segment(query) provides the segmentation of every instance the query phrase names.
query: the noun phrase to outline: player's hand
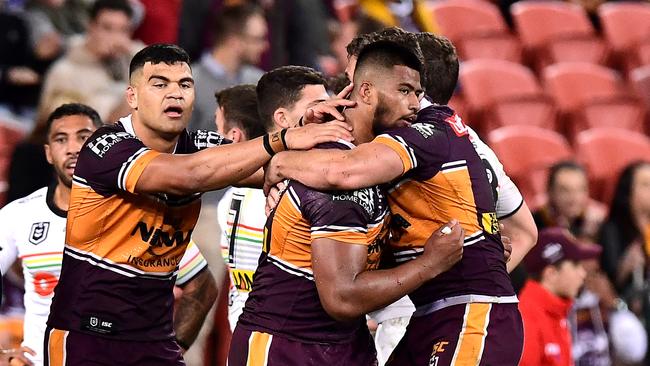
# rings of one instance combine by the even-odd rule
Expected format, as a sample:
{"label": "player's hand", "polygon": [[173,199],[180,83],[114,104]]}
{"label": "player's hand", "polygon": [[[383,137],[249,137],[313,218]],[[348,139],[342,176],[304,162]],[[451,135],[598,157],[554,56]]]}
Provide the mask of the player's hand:
{"label": "player's hand", "polygon": [[266,200],[265,213],[268,217],[272,210],[276,208],[279,201],[282,193],[286,188],[286,184],[283,182],[279,182],[279,183],[270,187],[268,191]]}
{"label": "player's hand", "polygon": [[507,263],[510,261],[512,253],[513,248],[511,243],[512,243],[511,239],[507,236],[501,235],[501,240],[504,247],[504,254],[505,262]]}
{"label": "player's hand", "polygon": [[419,258],[428,269],[427,271],[428,279],[433,278],[442,273],[448,270],[455,264],[462,259],[464,238],[464,230],[460,225],[458,221],[454,219],[437,230],[431,235],[425,244],[424,251]]}
{"label": "player's hand", "polygon": [[305,150],[310,149],[321,143],[330,142],[334,142],[342,139],[350,142],[354,140],[351,133],[352,128],[347,123],[338,121],[334,121],[322,124],[312,124],[301,127],[287,129],[285,140],[287,147],[292,150]]}
{"label": "player's hand", "polygon": [[[280,152],[272,157],[270,161],[266,166],[264,170],[264,178],[263,191],[266,196],[270,196],[272,189],[279,183],[283,181],[282,177],[278,174],[277,161],[282,158],[284,153]],[[275,207],[273,206],[271,209]]]}
{"label": "player's hand", "polygon": [[301,119],[301,124],[304,125],[315,123],[322,123],[333,120],[344,121],[345,119],[341,111],[347,108],[351,108],[356,106],[356,102],[344,98],[353,90],[353,84],[351,83],[343,89],[337,96],[319,103],[307,109]]}
{"label": "player's hand", "polygon": [[25,352],[35,357],[36,352],[28,347],[23,347],[19,348],[13,349],[0,350],[0,357],[8,362],[8,365],[13,366],[22,366],[24,365],[33,366],[33,363],[25,356]]}

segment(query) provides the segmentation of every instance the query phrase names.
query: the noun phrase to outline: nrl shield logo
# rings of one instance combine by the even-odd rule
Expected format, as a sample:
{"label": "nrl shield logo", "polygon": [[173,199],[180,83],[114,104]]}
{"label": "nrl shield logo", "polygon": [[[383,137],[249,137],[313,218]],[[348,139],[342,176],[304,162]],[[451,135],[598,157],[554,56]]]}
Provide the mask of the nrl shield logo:
{"label": "nrl shield logo", "polygon": [[33,223],[30,234],[29,239],[30,243],[37,245],[43,242],[47,237],[50,224],[49,222],[40,222],[36,223]]}

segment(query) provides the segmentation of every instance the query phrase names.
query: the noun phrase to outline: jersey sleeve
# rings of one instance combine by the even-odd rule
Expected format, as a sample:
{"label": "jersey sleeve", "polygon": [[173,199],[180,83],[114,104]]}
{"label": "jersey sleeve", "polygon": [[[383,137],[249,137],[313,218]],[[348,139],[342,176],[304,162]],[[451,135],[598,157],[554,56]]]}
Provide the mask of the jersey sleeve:
{"label": "jersey sleeve", "polygon": [[190,241],[180,262],[178,273],[176,280],[176,286],[182,287],[192,280],[198,273],[207,268],[208,264],[206,260],[201,253],[194,241]]}
{"label": "jersey sleeve", "polygon": [[470,138],[478,154],[487,166],[486,167],[494,176],[492,179],[496,178],[497,194],[496,212],[499,219],[506,218],[517,212],[524,202],[523,197],[515,184],[506,173],[502,164],[492,149],[479,138],[475,131],[468,127]]}
{"label": "jersey sleeve", "polygon": [[11,224],[12,220],[12,216],[16,217],[20,217],[20,215],[12,215],[11,210],[12,206],[11,204],[0,210],[0,219],[2,223],[0,226],[0,271],[2,275],[5,275],[15,261],[18,255],[18,248],[17,248],[15,235],[12,230],[14,226]]}
{"label": "jersey sleeve", "polygon": [[364,189],[352,191],[324,192],[317,191],[304,187],[304,192],[300,194],[300,189],[296,189],[299,184],[292,182],[287,192],[293,201],[298,201],[303,217],[310,223],[311,239],[327,238],[352,244],[368,245],[367,239],[368,227],[370,218],[364,205],[372,204],[373,189]]}
{"label": "jersey sleeve", "polygon": [[137,182],[145,168],[159,153],[148,148],[136,137],[126,132],[107,128],[101,128],[90,138],[88,143],[81,150],[73,179],[75,183],[91,187],[95,191],[104,195],[109,195],[117,191],[125,191],[134,193]]}
{"label": "jersey sleeve", "polygon": [[392,150],[399,156],[403,166],[403,174],[413,170],[421,171],[423,169],[440,168],[449,153],[449,141],[445,131],[431,124],[425,123],[416,123],[408,127],[404,127],[389,131],[376,137],[372,142],[382,144],[388,147]]}

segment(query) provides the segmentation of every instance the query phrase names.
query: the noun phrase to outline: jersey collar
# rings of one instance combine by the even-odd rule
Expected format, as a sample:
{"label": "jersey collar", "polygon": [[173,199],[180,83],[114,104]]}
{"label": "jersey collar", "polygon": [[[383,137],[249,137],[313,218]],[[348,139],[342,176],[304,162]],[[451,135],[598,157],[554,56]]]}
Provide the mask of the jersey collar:
{"label": "jersey collar", "polygon": [[[134,129],[132,120],[132,116],[130,113],[128,116],[120,118],[119,121],[122,125],[125,131],[133,136],[134,136],[139,139],[139,138],[136,134]],[[176,151],[178,147],[178,142],[177,140],[176,144],[172,153],[176,153]]]}
{"label": "jersey collar", "polygon": [[56,180],[48,186],[46,198],[46,203],[49,209],[55,214],[60,217],[65,218],[67,217],[67,211],[63,210],[57,206],[55,202],[54,201],[54,194],[58,183]]}

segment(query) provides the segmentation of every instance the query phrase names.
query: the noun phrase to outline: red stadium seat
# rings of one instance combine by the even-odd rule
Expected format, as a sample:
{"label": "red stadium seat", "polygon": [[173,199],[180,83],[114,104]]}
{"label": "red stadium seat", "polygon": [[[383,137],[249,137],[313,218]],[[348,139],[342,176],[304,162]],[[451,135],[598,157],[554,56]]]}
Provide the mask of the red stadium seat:
{"label": "red stadium seat", "polygon": [[629,93],[618,74],[613,70],[603,66],[587,63],[562,63],[548,66],[543,73],[543,85],[554,98],[563,115],[562,120],[564,125],[562,129],[572,140],[580,131],[595,127],[615,127],[633,131],[642,132],[644,126],[645,110],[641,102]]}
{"label": "red stadium seat", "polygon": [[625,70],[629,71],[638,66],[646,64],[650,64],[650,4],[639,2],[614,2],[602,4],[598,9],[598,13],[602,23],[605,37],[612,47],[619,62]]}
{"label": "red stadium seat", "polygon": [[576,150],[579,160],[586,166],[589,173],[592,196],[606,203],[610,202],[614,186],[622,169],[630,163],[639,160],[650,158],[650,139],[642,134],[615,128],[595,128],[579,133],[576,139]]}
{"label": "red stadium seat", "polygon": [[522,62],[522,51],[518,39],[511,34],[497,7],[491,3],[479,0],[443,0],[430,3],[430,7],[443,35],[449,38],[457,48],[460,58],[466,60],[479,58],[500,59],[516,62]]}
{"label": "red stadium seat", "polygon": [[488,135],[488,142],[499,158],[508,174],[517,184],[527,202],[532,204],[536,202],[540,202],[545,193],[546,184],[548,173],[548,168],[557,162],[571,158],[572,151],[566,139],[561,135],[553,131],[533,126],[507,126],[491,131]]}
{"label": "red stadium seat", "polygon": [[541,70],[544,66],[558,62],[575,61],[598,63],[606,63],[608,54],[608,49],[605,43],[596,34],[584,9],[579,5],[558,1],[521,1],[514,3],[511,7],[511,12],[521,40],[528,55],[537,69]]}
{"label": "red stadium seat", "polygon": [[556,128],[556,109],[551,98],[545,95],[531,70],[522,65],[500,60],[473,60],[461,63],[460,74],[460,80],[464,96],[468,105],[470,122],[480,123],[479,130],[485,132],[506,125],[529,125],[552,129]]}
{"label": "red stadium seat", "polygon": [[639,68],[635,69],[630,72],[630,79],[637,95],[644,101],[647,110],[650,109],[650,65],[646,65]]}

